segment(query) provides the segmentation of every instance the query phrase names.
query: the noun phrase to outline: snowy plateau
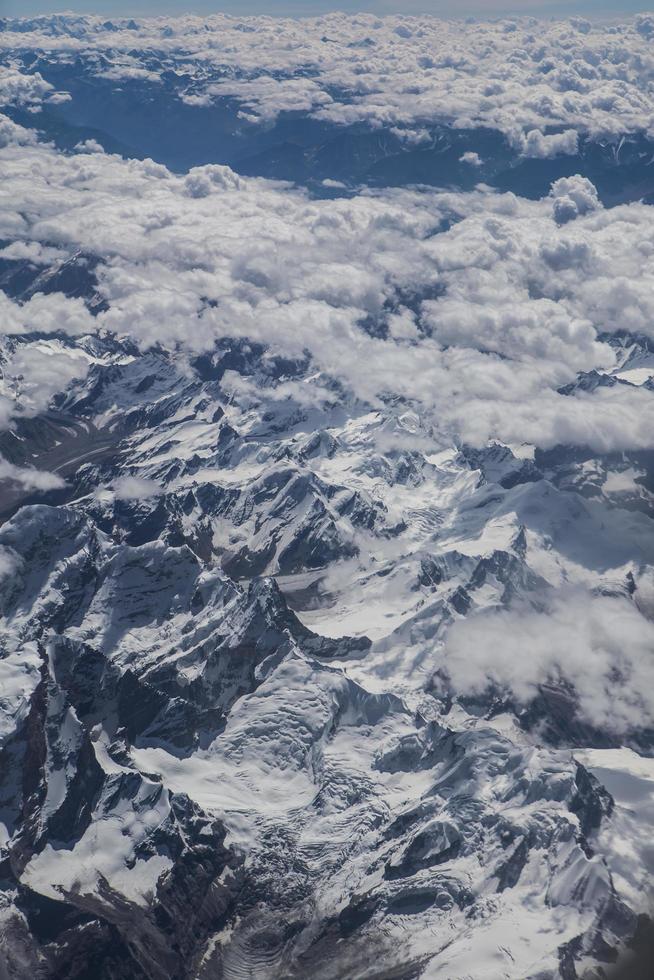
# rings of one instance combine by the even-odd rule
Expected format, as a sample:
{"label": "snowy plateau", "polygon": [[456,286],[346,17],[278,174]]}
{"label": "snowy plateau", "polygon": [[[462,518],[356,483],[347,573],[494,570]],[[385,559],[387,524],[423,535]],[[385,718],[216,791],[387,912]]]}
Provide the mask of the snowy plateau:
{"label": "snowy plateau", "polygon": [[66,15],[0,22],[0,980],[604,980],[652,980],[654,844],[654,15],[606,24],[584,20],[452,22],[420,17],[335,15],[303,20],[217,16],[118,20]]}

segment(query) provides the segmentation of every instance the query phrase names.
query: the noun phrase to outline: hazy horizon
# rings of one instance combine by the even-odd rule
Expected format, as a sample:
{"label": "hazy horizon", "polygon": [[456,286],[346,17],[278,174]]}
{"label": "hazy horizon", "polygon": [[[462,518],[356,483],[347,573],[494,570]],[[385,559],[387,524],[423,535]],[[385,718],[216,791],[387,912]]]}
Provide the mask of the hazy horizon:
{"label": "hazy horizon", "polygon": [[468,16],[483,18],[532,15],[562,17],[580,15],[587,17],[611,17],[630,16],[643,10],[643,5],[636,0],[617,3],[613,0],[531,0],[517,4],[506,0],[461,0],[455,4],[447,0],[410,0],[404,3],[391,0],[341,0],[332,4],[329,0],[285,0],[270,2],[263,0],[235,0],[218,3],[207,0],[195,0],[191,3],[175,0],[84,0],[71,5],[48,1],[0,0],[0,15],[8,17],[33,16],[57,13],[97,14],[104,16],[147,16],[222,13],[237,15],[308,16],[337,11],[349,13],[368,12],[379,14],[430,14],[443,17],[457,18]]}

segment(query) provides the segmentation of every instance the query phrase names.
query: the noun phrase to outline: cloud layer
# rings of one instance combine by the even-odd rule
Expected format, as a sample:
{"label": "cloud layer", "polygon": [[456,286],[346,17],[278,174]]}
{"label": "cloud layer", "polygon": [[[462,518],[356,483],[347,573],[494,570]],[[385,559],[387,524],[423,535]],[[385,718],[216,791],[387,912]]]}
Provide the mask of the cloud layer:
{"label": "cloud layer", "polygon": [[106,77],[160,82],[162,71],[178,71],[189,80],[182,97],[195,105],[227,96],[240,100],[244,119],[268,123],[284,110],[303,111],[333,122],[396,126],[410,138],[426,123],[443,122],[457,126],[485,126],[502,131],[528,156],[541,157],[576,151],[576,132],[607,136],[650,131],[654,117],[651,82],[653,64],[651,17],[645,14],[620,24],[593,23],[578,17],[557,21],[541,21],[528,17],[483,23],[439,20],[433,17],[335,13],[300,21],[268,17],[194,16],[107,21],[98,17],[63,17],[10,21],[0,36],[0,50],[15,53],[36,49],[63,60],[82,54]]}
{"label": "cloud layer", "polygon": [[[3,324],[6,334],[55,333],[78,336],[99,330],[131,336],[143,349],[157,344],[199,353],[221,337],[248,337],[290,356],[312,355],[315,366],[373,405],[388,394],[411,400],[432,416],[443,441],[531,443],[547,448],[559,443],[581,443],[602,450],[650,447],[654,430],[654,397],[650,389],[620,382],[569,395],[558,392],[581,372],[618,370],[620,358],[605,336],[620,330],[654,336],[652,209],[639,203],[604,211],[589,181],[573,177],[556,183],[551,196],[535,203],[481,188],[468,194],[405,190],[366,191],[352,198],[316,201],[287,185],[240,177],[224,166],[202,166],[181,177],[150,161],[129,161],[99,152],[65,155],[45,145],[9,146],[1,151],[3,183],[0,235],[28,255],[45,248],[64,256],[80,250],[101,259],[99,288],[110,309],[92,317],[80,299],[37,294],[24,304],[2,297]],[[29,378],[28,359],[40,385],[43,372],[37,354],[22,355],[24,362],[7,375],[21,374],[24,392],[39,390]],[[59,381],[84,373],[85,367],[69,359],[55,375]]]}
{"label": "cloud layer", "polygon": [[[481,185],[468,194],[417,190],[362,191],[354,197],[317,201],[288,185],[240,177],[225,166],[208,165],[178,176],[153,161],[121,160],[90,140],[66,155],[38,142],[33,134],[2,116],[0,237],[9,243],[1,258],[46,267],[80,251],[99,259],[99,289],[109,308],[93,317],[80,298],[37,293],[22,303],[0,295],[4,334],[25,337],[34,333],[76,337],[102,330],[129,336],[144,348],[157,345],[199,353],[221,337],[247,337],[288,356],[310,355],[316,367],[374,406],[389,395],[413,403],[432,420],[440,441],[484,445],[489,439],[551,447],[561,442],[588,445],[599,451],[652,446],[654,401],[651,389],[614,378],[622,355],[610,337],[620,331],[654,337],[654,266],[651,209],[638,203],[605,211],[590,180],[578,176],[559,179],[541,202],[494,192]],[[184,98],[198,101],[232,95],[262,124],[288,107],[334,121],[392,125],[410,138],[421,139],[422,124],[439,119],[458,125],[486,125],[501,129],[525,155],[543,158],[575,151],[580,133],[610,134],[649,129],[652,122],[650,24],[646,17],[608,28],[577,19],[545,24],[528,19],[464,25],[427,18],[334,15],[302,21],[188,17],[109,24],[96,17],[41,18],[9,23],[0,40],[8,63],[33,47],[62,60],[81,54],[101,73],[159,81],[163,70],[189,70]],[[54,392],[85,371],[87,364],[60,348],[57,365],[35,346],[7,352],[0,406],[4,425],[13,414],[40,412]],[[15,106],[61,97],[40,75],[5,67],[5,101]],[[611,377],[593,390],[571,389],[578,376],[593,371]]]}

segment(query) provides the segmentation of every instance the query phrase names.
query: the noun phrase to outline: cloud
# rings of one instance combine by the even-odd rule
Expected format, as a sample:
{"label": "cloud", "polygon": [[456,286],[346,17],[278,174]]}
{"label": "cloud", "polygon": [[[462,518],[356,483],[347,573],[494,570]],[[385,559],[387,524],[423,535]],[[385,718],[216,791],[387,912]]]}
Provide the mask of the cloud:
{"label": "cloud", "polygon": [[67,258],[67,252],[46,246],[36,241],[13,241],[0,250],[0,259],[15,261],[25,260],[31,264],[45,266]]}
{"label": "cloud", "polygon": [[46,490],[57,489],[65,486],[65,481],[56,474],[30,467],[19,467],[0,457],[0,480],[8,480],[19,484],[26,490]]}
{"label": "cloud", "polygon": [[510,694],[520,704],[527,704],[537,695],[539,686],[549,682],[565,682],[573,687],[577,695],[580,714],[594,726],[619,734],[654,724],[654,623],[642,616],[635,605],[627,599],[593,596],[572,590],[566,595],[556,594],[543,611],[516,609],[483,612],[454,623],[448,632],[443,662],[454,689],[461,694],[481,694],[491,685]]}
{"label": "cloud", "polygon": [[[17,347],[6,356],[0,383],[0,429],[9,426],[13,417],[37,415],[48,407],[54,394],[65,390],[73,380],[82,378],[88,373],[89,359],[82,352],[67,348],[60,342],[37,340]],[[41,297],[46,303],[51,297]]]}
{"label": "cloud", "polygon": [[22,566],[22,560],[20,556],[11,549],[0,545],[0,580],[14,574]]}
{"label": "cloud", "polygon": [[211,98],[235,97],[241,101],[248,111],[241,111],[241,117],[250,122],[272,122],[281,112],[300,111],[311,113],[320,108],[331,104],[333,100],[320,83],[309,78],[292,78],[280,79],[263,76],[245,80],[222,80],[207,87],[205,95]]}
{"label": "cloud", "polygon": [[553,184],[550,194],[554,201],[553,210],[554,218],[558,225],[566,224],[580,216],[602,208],[596,189],[590,180],[579,175],[570,177],[565,177],[558,180]]}
{"label": "cloud", "polygon": [[546,135],[537,129],[529,131],[521,142],[521,152],[526,157],[546,159],[554,157],[562,154],[567,155],[575,155],[578,151],[578,134],[576,130],[572,129],[556,134]]}
{"label": "cloud", "polygon": [[[24,303],[13,302],[6,294],[0,292],[0,314],[3,324],[3,333],[10,334],[33,333],[55,333],[60,332],[73,336],[94,332],[94,321],[81,298],[70,298],[59,292],[49,294],[37,293]],[[34,245],[25,243],[24,248],[29,249]],[[18,243],[14,243],[14,250],[20,247]],[[44,254],[47,261],[48,250]]]}
{"label": "cloud", "polygon": [[[603,210],[591,181],[579,176],[560,179],[543,201],[530,201],[480,188],[467,194],[405,189],[366,190],[346,199],[314,200],[291,185],[239,176],[225,166],[198,167],[182,177],[151,161],[126,160],[107,153],[59,154],[51,146],[9,147],[0,151],[9,206],[0,216],[0,235],[14,241],[15,256],[47,256],[77,249],[100,258],[98,287],[109,308],[93,317],[81,301],[60,294],[36,295],[23,305],[0,296],[6,333],[27,337],[31,331],[76,337],[103,330],[130,337],[144,349],[155,346],[198,352],[211,349],[218,338],[238,337],[260,342],[274,353],[311,358],[316,370],[337,379],[356,396],[374,406],[388,395],[405,399],[432,421],[444,445],[462,441],[481,446],[489,439],[551,447],[559,443],[588,445],[599,451],[652,447],[654,393],[623,384],[568,396],[558,392],[584,371],[617,372],[619,355],[603,336],[625,328],[654,337],[654,268],[651,208],[638,204]],[[48,364],[32,353],[25,367],[23,389],[37,398],[40,383],[46,396]],[[51,375],[67,384],[84,365],[64,361]]]}
{"label": "cloud", "polygon": [[161,494],[162,490],[161,486],[152,480],[128,475],[120,477],[114,481],[112,487],[115,499],[122,500],[132,500],[147,499]]}
{"label": "cloud", "polygon": [[0,65],[0,106],[21,106],[37,104],[54,91],[53,86],[44,79],[38,71],[31,74],[25,74],[15,68]]}
{"label": "cloud", "polygon": [[87,139],[80,142],[75,145],[75,151],[83,153],[105,153],[104,149],[100,143],[94,139]]}
{"label": "cloud", "polygon": [[185,187],[189,196],[197,198],[207,197],[215,189],[238,189],[244,186],[240,178],[236,173],[226,166],[213,164],[192,168],[188,173],[185,179]]}
{"label": "cloud", "polygon": [[0,148],[13,144],[18,145],[24,145],[35,144],[37,140],[36,134],[31,130],[25,128],[15,123],[7,117],[0,113]]}
{"label": "cloud", "polygon": [[638,14],[635,19],[635,26],[638,33],[648,41],[654,38],[654,17],[650,14]]}
{"label": "cloud", "polygon": [[[267,125],[282,111],[303,111],[338,124],[365,123],[422,132],[425,125],[484,126],[500,130],[516,143],[526,139],[527,155],[545,156],[574,152],[575,133],[607,136],[649,131],[652,121],[651,77],[651,15],[644,14],[618,25],[580,19],[539,21],[531,17],[486,22],[443,20],[417,12],[416,16],[331,13],[299,20],[266,17],[192,16],[115,21],[108,28],[100,17],[60,17],[56,23],[43,18],[17,24],[9,19],[0,38],[0,49],[13,55],[37,49],[47,58],[61,61],[82,55],[98,74],[118,80],[136,78],[157,85],[164,70],[176,68],[190,80],[180,96],[187,104],[205,105],[213,99],[234,98],[242,102],[242,120]],[[28,84],[11,68],[6,87],[12,99],[40,99],[49,94],[36,73]],[[499,6],[478,3],[475,12],[495,14]],[[547,9],[547,2],[528,5]]]}

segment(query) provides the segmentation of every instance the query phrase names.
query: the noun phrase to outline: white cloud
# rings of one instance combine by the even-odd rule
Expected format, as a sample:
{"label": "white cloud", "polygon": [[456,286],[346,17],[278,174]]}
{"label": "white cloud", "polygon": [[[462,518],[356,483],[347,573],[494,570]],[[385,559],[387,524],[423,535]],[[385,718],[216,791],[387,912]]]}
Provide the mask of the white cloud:
{"label": "white cloud", "polygon": [[460,162],[468,164],[475,167],[480,167],[484,162],[477,152],[467,151],[459,158]]}
{"label": "white cloud", "polygon": [[637,32],[648,41],[654,38],[654,16],[642,13],[636,16],[635,24]]}
{"label": "white cloud", "polygon": [[53,86],[49,83],[37,72],[26,74],[15,68],[0,65],[0,106],[22,106],[40,103],[48,94],[54,91]]}
{"label": "white cloud", "polygon": [[570,129],[561,133],[546,135],[536,128],[527,132],[521,144],[521,152],[525,157],[542,158],[550,158],[560,155],[572,155],[578,152],[578,134],[576,130]]}
{"label": "white cloud", "polygon": [[35,132],[25,128],[15,123],[4,115],[0,114],[0,148],[13,144],[22,145],[34,144],[37,140]]}
{"label": "white cloud", "polygon": [[557,224],[565,224],[581,215],[600,209],[602,205],[599,201],[597,191],[591,181],[579,175],[561,178],[552,185],[551,196],[554,200],[553,213]]}
{"label": "white cloud", "polygon": [[80,142],[75,145],[75,151],[83,153],[105,153],[104,149],[98,141],[94,139],[87,139]]}
{"label": "white cloud", "polygon": [[[547,130],[569,130],[598,136],[650,130],[654,113],[649,84],[652,65],[650,14],[616,25],[579,19],[550,21],[526,18],[469,23],[441,20],[422,14],[411,16],[333,13],[298,20],[265,17],[239,18],[224,16],[140,19],[134,29],[123,20],[107,31],[99,17],[75,17],[56,29],[36,21],[12,32],[10,23],[0,38],[0,51],[42,50],[47,57],[64,59],[81,54],[93,58],[104,76],[119,79],[139,78],[158,84],[162,70],[177,67],[192,79],[180,97],[189,104],[204,105],[213,98],[232,97],[241,100],[243,120],[268,124],[282,111],[303,111],[337,123],[365,122],[420,133],[426,124],[442,122],[459,126],[490,126],[519,141],[531,133],[529,146],[538,156],[573,151],[574,136]],[[8,78],[11,98],[43,98],[37,74],[30,83]]]}
{"label": "white cloud", "polygon": [[654,724],[654,624],[643,616],[628,599],[601,597],[571,591],[566,595],[556,595],[545,610],[519,609],[485,612],[454,623],[448,634],[444,654],[444,665],[456,692],[480,695],[491,683],[509,693],[520,703],[525,704],[535,698],[540,684],[562,681],[572,685],[578,697],[580,713],[587,721],[605,730],[621,733]]}
{"label": "white cloud", "polygon": [[17,240],[0,249],[0,259],[5,259],[15,261],[25,260],[32,264],[45,266],[67,258],[67,253],[57,249],[45,246],[38,242],[34,241],[29,242]]}
{"label": "white cloud", "polygon": [[30,467],[24,467],[16,466],[0,456],[0,480],[7,480],[19,484],[26,490],[49,490],[64,487],[66,482],[56,474]]}
{"label": "white cloud", "polygon": [[47,408],[53,395],[66,389],[71,382],[86,375],[89,365],[88,359],[79,352],[43,342],[35,342],[17,348],[4,366],[3,373],[2,386],[11,393],[14,402],[12,414],[35,415]]}
{"label": "white cloud", "polygon": [[113,489],[114,497],[119,500],[132,500],[147,499],[159,495],[162,491],[161,486],[152,480],[133,476],[127,475],[118,478],[113,484]]}
{"label": "white cloud", "polygon": [[[0,291],[0,315],[3,325],[3,333],[29,333],[33,332],[50,333],[61,332],[71,335],[78,335],[94,331],[94,321],[81,298],[67,298],[63,293],[53,293],[49,294],[37,293],[27,301],[21,304],[12,300]],[[26,249],[34,249],[33,244],[25,244]],[[14,250],[20,247],[14,242]],[[46,251],[43,255],[53,254]],[[41,251],[37,243],[36,250]]]}
{"label": "white cloud", "polygon": [[[159,345],[193,351],[209,350],[220,336],[245,337],[295,357],[309,352],[317,369],[332,375],[374,406],[385,391],[410,400],[435,421],[444,444],[461,439],[479,445],[492,438],[549,447],[559,442],[588,444],[599,450],[652,447],[654,400],[650,391],[621,385],[571,397],[556,392],[583,371],[615,369],[616,354],[597,334],[624,328],[654,335],[654,258],[651,209],[640,204],[602,210],[592,183],[579,176],[556,181],[550,197],[534,202],[482,189],[466,194],[405,190],[365,191],[349,199],[313,200],[290,185],[240,177],[223,166],[200,167],[181,177],[150,161],[125,161],[111,154],[61,154],[44,145],[0,150],[9,208],[0,215],[0,235],[15,239],[26,256],[43,248],[82,251],[102,257],[99,287],[111,308],[93,318],[80,300],[57,294],[36,296],[23,305],[2,299],[5,331],[18,334],[36,330],[78,335],[103,329],[129,335],[144,348]],[[460,218],[445,233],[436,231],[452,213]],[[373,323],[383,331],[372,336],[364,325]],[[426,292],[439,298],[419,301]]]}
{"label": "white cloud", "polygon": [[207,197],[213,190],[222,189],[240,189],[243,185],[241,179],[234,171],[223,165],[212,164],[193,168],[189,171],[185,179],[185,187],[191,197]]}

